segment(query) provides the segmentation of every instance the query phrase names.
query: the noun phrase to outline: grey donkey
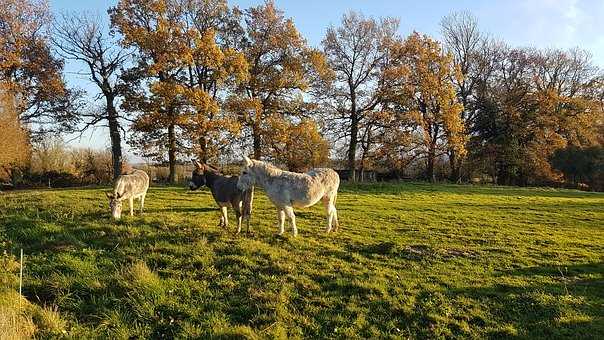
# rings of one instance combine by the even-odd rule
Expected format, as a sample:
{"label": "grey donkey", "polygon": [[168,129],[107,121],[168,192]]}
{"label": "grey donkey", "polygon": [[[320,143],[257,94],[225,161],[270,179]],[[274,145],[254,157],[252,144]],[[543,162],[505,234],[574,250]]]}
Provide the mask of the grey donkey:
{"label": "grey donkey", "polygon": [[195,169],[192,174],[192,179],[189,185],[190,190],[195,190],[205,185],[209,188],[215,201],[221,209],[220,227],[228,228],[228,216],[227,211],[229,206],[233,209],[236,215],[237,221],[237,235],[241,230],[242,219],[245,219],[247,224],[247,233],[250,233],[250,222],[252,207],[254,188],[250,187],[245,190],[241,190],[237,188],[238,176],[222,176],[219,170],[209,165],[200,163],[195,161]]}
{"label": "grey donkey", "polygon": [[109,199],[109,203],[112,213],[113,218],[117,220],[121,219],[122,205],[122,201],[127,199],[129,201],[130,211],[130,215],[133,216],[133,209],[134,199],[136,198],[140,199],[140,211],[143,212],[144,203],[146,194],[149,187],[149,177],[144,171],[136,169],[128,174],[121,175],[115,180],[113,192],[106,192],[106,194]]}
{"label": "grey donkey", "polygon": [[277,207],[279,214],[279,234],[283,235],[285,216],[287,215],[291,223],[293,235],[296,236],[298,232],[293,207],[309,207],[321,200],[325,207],[327,214],[327,232],[337,231],[338,227],[337,211],[335,205],[340,181],[339,176],[334,170],[325,168],[317,168],[305,173],[296,173],[282,170],[268,163],[244,157],[244,167],[239,177],[238,186],[240,190],[246,190],[255,185],[262,187],[273,204]]}

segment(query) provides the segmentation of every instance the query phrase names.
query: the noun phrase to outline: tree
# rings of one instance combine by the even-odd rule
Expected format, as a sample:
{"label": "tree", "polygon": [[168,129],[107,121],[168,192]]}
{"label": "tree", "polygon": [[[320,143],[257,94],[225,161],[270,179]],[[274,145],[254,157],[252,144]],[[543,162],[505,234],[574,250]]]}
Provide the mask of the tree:
{"label": "tree", "polygon": [[19,120],[15,106],[15,100],[11,93],[3,90],[0,86],[0,131],[3,131],[0,135],[0,145],[3,145],[0,149],[0,179],[9,179],[14,181],[14,169],[24,166],[28,162],[30,155],[30,147],[29,138],[27,132],[23,127]]}
{"label": "tree", "polygon": [[[348,141],[347,158],[352,180],[356,180],[356,161],[358,145],[362,136],[369,136],[372,134],[359,131],[364,127],[369,113],[376,109],[380,103],[379,93],[382,70],[387,62],[389,46],[397,37],[398,20],[391,18],[380,19],[366,18],[357,12],[350,12],[343,16],[339,27],[329,27],[322,43],[324,52],[327,58],[329,67],[335,72],[335,81],[334,86],[324,91],[323,102],[331,117],[335,118],[335,129],[336,139],[344,139]],[[365,149],[369,148],[368,144]]]}
{"label": "tree", "polygon": [[71,162],[71,158],[69,149],[64,140],[58,136],[47,135],[34,145],[32,149],[31,166],[30,172],[35,173],[45,173],[49,172],[62,173],[71,173],[73,169]]}
{"label": "tree", "polygon": [[263,141],[266,121],[279,117],[307,115],[314,109],[313,105],[305,102],[303,92],[309,89],[313,82],[328,79],[330,74],[322,54],[308,47],[304,38],[300,35],[291,19],[286,19],[283,13],[277,9],[273,1],[267,1],[263,4],[246,10],[244,16],[244,36],[242,48],[249,64],[249,78],[239,89],[238,94],[244,96],[232,97],[229,104],[230,110],[237,114],[242,125],[251,136],[254,158],[258,159],[262,158]]}
{"label": "tree", "polygon": [[155,145],[159,152],[153,154],[159,158],[167,150],[170,173],[169,182],[175,182],[176,176],[175,170],[178,147],[178,125],[182,118],[179,109],[183,102],[184,88],[179,84],[178,74],[192,58],[188,48],[182,23],[179,19],[182,14],[182,7],[174,0],[120,0],[117,5],[109,10],[112,26],[123,35],[122,46],[135,49],[136,65],[124,77],[131,85],[125,96],[122,107],[127,111],[140,113],[132,127],[135,134],[133,142],[148,151]]}
{"label": "tree", "polygon": [[47,2],[43,0],[5,0],[0,9],[0,80],[3,84],[5,91],[10,91],[17,100],[15,109],[22,123],[27,124],[36,124],[31,128],[36,128],[37,132],[64,130],[73,127],[77,122],[77,118],[74,114],[79,104],[79,92],[67,89],[62,77],[63,62],[52,55],[48,42],[48,27],[50,16]]}
{"label": "tree", "polygon": [[571,146],[566,148],[556,150],[551,157],[551,161],[554,168],[562,172],[566,180],[574,184],[584,183],[588,183],[593,190],[602,190],[604,183],[604,147],[600,146],[594,146],[586,148],[582,148]]}
{"label": "tree", "polygon": [[[456,12],[444,17],[441,21],[441,32],[443,36],[445,49],[453,56],[453,63],[459,70],[463,77],[454,77],[451,79],[456,89],[457,96],[464,109],[461,114],[466,134],[472,132],[476,111],[476,97],[477,87],[481,78],[485,76],[485,72],[481,58],[488,53],[488,42],[486,37],[479,29],[477,20],[470,12]],[[456,181],[461,181],[461,176],[460,170],[464,159],[460,157],[456,154],[454,148],[449,151],[449,162],[451,169],[451,180]]]}
{"label": "tree", "polygon": [[524,185],[557,181],[562,178],[551,166],[550,157],[556,150],[570,146],[586,147],[598,143],[598,122],[603,113],[598,94],[600,90],[597,79],[597,69],[591,64],[589,55],[583,51],[575,49],[567,51],[555,50],[516,49],[500,44],[490,61],[494,71],[479,87],[477,105],[477,115],[471,144],[474,157],[489,165],[490,171],[499,183]]}
{"label": "tree", "polygon": [[183,20],[189,36],[188,45],[192,52],[192,62],[187,65],[187,70],[180,75],[185,82],[184,86],[188,89],[186,98],[188,104],[185,110],[187,120],[183,126],[188,137],[192,142],[191,149],[200,161],[207,162],[209,158],[218,156],[231,144],[229,140],[240,133],[240,125],[237,119],[226,110],[221,110],[219,106],[224,100],[225,93],[248,79],[248,64],[243,53],[236,50],[238,44],[236,39],[241,38],[242,30],[239,21],[241,16],[239,10],[229,10],[226,0],[186,0],[184,3]]}
{"label": "tree", "polygon": [[170,182],[175,181],[175,168],[177,152],[187,153],[188,138],[194,139],[200,158],[206,159],[212,146],[220,145],[220,133],[227,129],[225,125],[231,121],[220,115],[218,95],[223,84],[245,80],[247,65],[242,55],[229,46],[231,38],[222,34],[228,29],[232,29],[233,23],[227,19],[227,26],[219,26],[229,15],[224,1],[160,0],[123,0],[110,10],[113,25],[123,36],[123,44],[135,49],[137,65],[128,72],[124,79],[138,85],[129,87],[123,107],[127,110],[141,113],[132,126],[135,133],[134,142],[148,154],[158,156],[167,150],[170,169]]}
{"label": "tree", "polygon": [[314,167],[325,165],[328,160],[330,146],[327,140],[320,134],[318,126],[316,122],[310,119],[303,119],[297,123],[284,119],[279,118],[270,120],[268,127],[271,131],[266,134],[267,138],[266,143],[269,149],[267,154],[278,163],[285,164],[290,171],[302,172]]}
{"label": "tree", "polygon": [[90,127],[102,123],[107,124],[110,137],[114,180],[120,175],[120,166],[122,162],[122,155],[121,134],[124,130],[121,120],[122,116],[117,109],[117,102],[122,95],[124,84],[120,84],[120,72],[124,67],[129,57],[129,53],[120,47],[114,39],[106,34],[99,20],[95,20],[83,13],[78,15],[72,14],[64,14],[61,20],[55,23],[53,44],[64,58],[77,61],[83,63],[88,70],[84,72],[98,88],[104,100],[104,108],[89,110],[85,113],[80,113],[81,118],[88,119],[80,130],[81,132]]}
{"label": "tree", "polygon": [[452,81],[454,77],[460,78],[459,70],[454,67],[451,54],[443,53],[439,43],[426,36],[414,32],[403,42],[397,42],[392,47],[390,64],[384,75],[386,82],[384,89],[384,97],[395,104],[395,109],[404,112],[415,126],[421,131],[421,142],[426,160],[426,175],[431,181],[435,181],[434,165],[435,159],[450,149],[454,149],[457,154],[461,155],[465,154],[465,137],[463,125],[460,114],[463,109],[462,105],[458,102]]}

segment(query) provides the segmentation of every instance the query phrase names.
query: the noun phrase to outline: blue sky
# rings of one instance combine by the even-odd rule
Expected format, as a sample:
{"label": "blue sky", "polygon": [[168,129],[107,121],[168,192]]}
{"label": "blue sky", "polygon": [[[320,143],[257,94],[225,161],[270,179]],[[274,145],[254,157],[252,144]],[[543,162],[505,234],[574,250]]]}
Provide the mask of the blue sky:
{"label": "blue sky", "polygon": [[[481,30],[514,46],[524,46],[568,48],[578,46],[592,52],[594,63],[604,68],[604,0],[509,0],[503,1],[473,0],[435,0],[431,1],[391,0],[275,0],[278,7],[285,11],[286,16],[293,18],[296,25],[312,46],[319,46],[327,27],[337,25],[343,13],[349,10],[361,11],[368,16],[391,16],[400,18],[400,33],[405,36],[414,30],[439,38],[439,23],[442,17],[454,11],[468,10],[477,16]],[[84,10],[104,16],[108,7],[115,5],[116,1],[104,0],[50,0],[51,9],[55,12],[67,10]],[[108,145],[107,132],[100,128],[71,142],[72,145],[103,147]],[[229,2],[244,9],[263,2],[262,1],[243,0]],[[78,79],[76,75],[67,74],[69,83],[85,86],[85,79]],[[75,71],[82,68],[76,65],[67,65],[67,71]]]}

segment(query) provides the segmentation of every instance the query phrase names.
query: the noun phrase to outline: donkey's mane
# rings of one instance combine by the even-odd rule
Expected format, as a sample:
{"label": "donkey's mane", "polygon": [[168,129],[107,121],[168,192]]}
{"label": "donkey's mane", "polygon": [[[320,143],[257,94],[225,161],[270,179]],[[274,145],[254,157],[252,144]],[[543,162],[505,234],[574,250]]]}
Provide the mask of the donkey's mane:
{"label": "donkey's mane", "polygon": [[262,161],[254,160],[254,166],[260,168],[267,174],[270,176],[277,176],[279,175],[284,171],[269,163],[264,162]]}

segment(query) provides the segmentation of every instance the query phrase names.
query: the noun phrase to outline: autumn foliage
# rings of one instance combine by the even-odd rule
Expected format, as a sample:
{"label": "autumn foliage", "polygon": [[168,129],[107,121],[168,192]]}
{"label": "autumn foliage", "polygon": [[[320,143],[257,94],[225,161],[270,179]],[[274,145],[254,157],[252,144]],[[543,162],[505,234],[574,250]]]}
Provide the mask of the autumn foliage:
{"label": "autumn foliage", "polygon": [[[514,185],[557,184],[596,185],[600,174],[592,174],[590,165],[579,171],[564,164],[575,158],[592,165],[604,141],[604,76],[585,50],[516,48],[494,39],[479,30],[479,23],[469,12],[453,13],[441,19],[441,40],[416,32],[401,37],[398,17],[372,18],[357,12],[344,13],[339,24],[328,27],[318,49],[309,44],[292,19],[270,0],[243,10],[223,0],[120,0],[108,10],[110,34],[88,15],[63,15],[53,21],[47,1],[40,0],[6,1],[0,10],[0,77],[5,95],[10,96],[12,117],[4,116],[3,124],[20,137],[11,137],[10,142],[3,164],[18,164],[27,158],[26,146],[30,135],[52,131],[72,132],[103,124],[109,128],[114,177],[119,174],[124,141],[141,156],[169,165],[169,181],[176,181],[176,164],[196,159],[206,162],[231,161],[246,153],[298,171],[340,160],[352,181],[361,178],[368,169],[391,177],[415,177],[430,180],[472,181],[477,180]],[[87,96],[105,99],[100,108],[91,103],[82,108],[82,92],[67,87],[63,79],[64,59],[81,64],[98,92]]]}
{"label": "autumn foliage", "polygon": [[14,171],[19,168],[25,166],[29,159],[30,155],[30,150],[29,137],[27,132],[22,125],[19,119],[16,109],[16,102],[14,97],[7,91],[3,91],[0,86],[0,132],[0,146],[0,180],[11,180]]}
{"label": "autumn foliage", "polygon": [[330,147],[329,143],[321,134],[318,126],[313,120],[307,119],[303,119],[297,123],[279,118],[269,120],[267,127],[270,131],[266,132],[267,139],[266,142],[269,157],[279,164],[284,164],[288,170],[301,172],[309,170],[314,167],[321,167],[326,165],[328,161]]}
{"label": "autumn foliage", "polygon": [[401,120],[416,128],[412,130],[419,138],[414,139],[422,145],[416,151],[425,155],[426,165],[426,175],[430,180],[435,181],[434,165],[435,159],[443,155],[450,149],[455,150],[457,154],[461,155],[465,154],[465,133],[460,114],[464,107],[459,103],[451,80],[462,76],[453,64],[451,55],[444,52],[439,43],[426,36],[414,33],[401,43],[395,43],[391,48],[391,62],[385,73],[384,97],[393,103],[393,108],[396,114],[406,116]]}

